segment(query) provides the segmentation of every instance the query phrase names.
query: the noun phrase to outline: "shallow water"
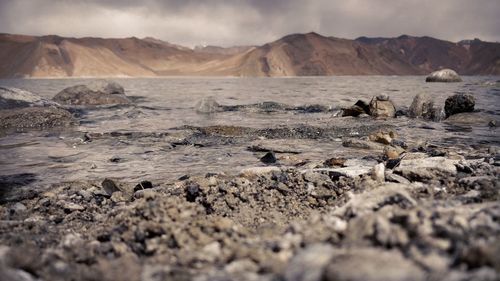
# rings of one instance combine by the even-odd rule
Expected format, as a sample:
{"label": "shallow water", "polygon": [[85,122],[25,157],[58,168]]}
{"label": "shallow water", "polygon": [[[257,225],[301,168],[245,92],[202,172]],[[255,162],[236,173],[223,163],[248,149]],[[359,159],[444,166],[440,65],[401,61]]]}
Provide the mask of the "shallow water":
{"label": "shallow water", "polygon": [[[358,76],[353,77],[257,78],[188,78],[112,79],[124,86],[126,93],[134,99],[136,105],[127,107],[120,106],[78,110],[77,115],[81,125],[72,129],[15,133],[0,137],[0,176],[20,174],[33,174],[36,179],[33,184],[43,187],[56,182],[79,180],[99,180],[105,177],[114,177],[129,181],[148,179],[154,181],[164,181],[188,174],[203,174],[209,172],[222,172],[235,173],[245,167],[260,166],[259,154],[246,150],[249,145],[261,143],[292,148],[302,153],[295,155],[284,154],[279,156],[283,163],[304,160],[321,160],[335,156],[353,157],[365,155],[367,151],[359,151],[342,147],[340,137],[273,140],[257,140],[250,142],[236,142],[223,145],[219,143],[202,147],[190,145],[172,146],[177,137],[180,141],[186,133],[179,129],[185,125],[201,127],[217,125],[228,125],[258,128],[292,127],[297,125],[354,127],[364,124],[387,124],[395,126],[402,139],[409,141],[426,141],[438,145],[468,148],[472,145],[498,146],[500,142],[499,131],[485,126],[452,126],[447,124],[399,118],[385,121],[335,117],[335,111],[344,106],[350,106],[359,99],[369,101],[372,96],[384,93],[389,95],[397,106],[409,106],[414,95],[423,91],[433,96],[437,104],[444,104],[445,98],[457,92],[472,92],[476,98],[476,108],[497,119],[500,114],[500,77],[464,77],[463,83],[425,83],[423,77],[402,77]],[[197,102],[211,95],[222,105],[243,105],[270,101],[283,103],[294,106],[319,104],[331,107],[332,112],[310,113],[301,113],[294,111],[265,112],[252,110],[228,111],[208,115],[196,113],[195,106]],[[0,85],[25,89],[50,98],[66,87],[81,83],[87,83],[88,79],[17,79],[13,80],[0,80]],[[84,133],[105,134],[89,142],[83,142]]]}

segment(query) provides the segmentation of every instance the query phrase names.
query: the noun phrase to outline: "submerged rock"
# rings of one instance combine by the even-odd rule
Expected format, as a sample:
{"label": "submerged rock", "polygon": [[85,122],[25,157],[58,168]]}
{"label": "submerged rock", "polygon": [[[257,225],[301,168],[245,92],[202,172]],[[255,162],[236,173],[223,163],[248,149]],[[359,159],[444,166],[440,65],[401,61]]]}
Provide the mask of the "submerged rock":
{"label": "submerged rock", "polygon": [[433,72],[426,78],[426,82],[462,82],[462,80],[460,76],[453,70],[449,69],[444,69],[437,71]]}
{"label": "submerged rock", "polygon": [[455,94],[455,95],[448,97],[445,102],[445,107],[444,107],[446,115],[446,117],[459,113],[468,112],[473,112],[474,110],[475,103],[475,99],[473,95],[469,94]]}
{"label": "submerged rock", "polygon": [[480,112],[467,112],[465,113],[461,113],[455,114],[446,119],[445,122],[447,123],[459,125],[470,125],[485,126],[489,126],[491,127],[490,123],[496,123],[496,120],[492,119],[494,117]]}
{"label": "submerged rock", "polygon": [[221,107],[219,103],[216,101],[214,97],[208,96],[210,97],[205,97],[196,104],[195,109],[196,107],[196,112],[201,113],[209,114],[210,113],[214,113],[220,111],[221,111]]}
{"label": "submerged rock", "polygon": [[0,110],[0,128],[7,129],[17,129],[40,128],[47,128],[71,126],[76,124],[77,122],[68,111],[60,108],[48,107],[25,107],[27,108],[9,109]]}
{"label": "submerged rock", "polygon": [[57,94],[53,99],[53,100],[62,104],[73,105],[96,105],[119,104],[129,104],[132,102],[125,96],[125,92],[123,87],[117,83],[105,81],[95,81],[85,85],[78,85],[66,88]]}
{"label": "submerged rock", "polygon": [[372,99],[369,105],[369,114],[374,117],[395,117],[396,110],[394,105],[387,95],[380,95],[379,96],[372,98]]}

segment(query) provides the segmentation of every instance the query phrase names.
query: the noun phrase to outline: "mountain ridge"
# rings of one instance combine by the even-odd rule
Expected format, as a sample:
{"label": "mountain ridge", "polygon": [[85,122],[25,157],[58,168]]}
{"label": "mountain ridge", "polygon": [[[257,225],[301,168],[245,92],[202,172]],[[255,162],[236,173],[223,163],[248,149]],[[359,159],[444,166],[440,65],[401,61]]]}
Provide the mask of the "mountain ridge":
{"label": "mountain ridge", "polygon": [[110,77],[116,76],[143,77],[186,75],[205,76],[247,76],[254,77],[354,75],[423,75],[442,68],[451,68],[463,75],[500,75],[500,43],[486,42],[477,39],[460,41],[456,43],[425,36],[419,37],[407,35],[392,38],[378,37],[359,37],[353,40],[324,36],[314,32],[289,34],[275,41],[258,46],[242,46],[228,47],[210,46],[190,48],[149,37],[141,39],[136,37],[120,38],[104,38],[92,37],[76,38],[53,35],[39,36],[21,35],[0,33],[0,78],[27,77]]}

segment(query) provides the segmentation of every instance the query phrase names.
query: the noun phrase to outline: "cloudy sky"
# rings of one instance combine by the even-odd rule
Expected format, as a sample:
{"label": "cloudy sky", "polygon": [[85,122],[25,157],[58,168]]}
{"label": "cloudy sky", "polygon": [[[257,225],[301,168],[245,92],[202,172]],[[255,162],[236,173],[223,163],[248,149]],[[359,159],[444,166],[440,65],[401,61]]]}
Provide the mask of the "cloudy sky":
{"label": "cloudy sky", "polygon": [[171,42],[190,46],[207,44],[229,46],[233,45],[260,44],[275,40],[287,34],[314,31],[324,35],[348,38],[355,38],[359,36],[397,36],[403,34],[418,35],[427,35],[453,41],[464,39],[475,38],[491,41],[500,41],[500,0],[287,0],[89,0],[0,0],[0,32],[9,33],[39,35],[53,34],[76,37],[92,36],[101,37],[141,37],[151,36]]}

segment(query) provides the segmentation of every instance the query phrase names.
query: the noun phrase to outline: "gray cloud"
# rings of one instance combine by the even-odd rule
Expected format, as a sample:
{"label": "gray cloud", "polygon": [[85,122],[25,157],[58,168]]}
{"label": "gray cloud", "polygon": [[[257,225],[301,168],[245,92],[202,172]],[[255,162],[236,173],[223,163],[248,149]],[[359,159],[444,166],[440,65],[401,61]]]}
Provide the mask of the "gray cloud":
{"label": "gray cloud", "polygon": [[91,36],[110,37],[151,36],[172,42],[191,46],[201,44],[228,45],[260,44],[274,40],[284,35],[292,33],[315,31],[324,35],[348,38],[354,38],[360,36],[395,36],[406,34],[419,36],[426,35],[454,41],[471,38],[478,38],[491,41],[500,41],[500,1],[496,0],[357,0],[245,0],[214,0],[210,1],[196,0],[100,0],[0,0],[0,32],[39,35],[54,34],[77,37]]}

